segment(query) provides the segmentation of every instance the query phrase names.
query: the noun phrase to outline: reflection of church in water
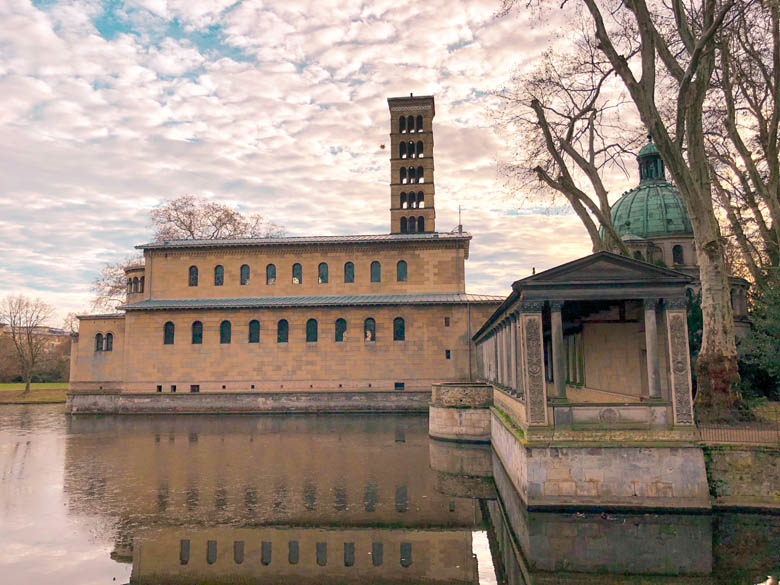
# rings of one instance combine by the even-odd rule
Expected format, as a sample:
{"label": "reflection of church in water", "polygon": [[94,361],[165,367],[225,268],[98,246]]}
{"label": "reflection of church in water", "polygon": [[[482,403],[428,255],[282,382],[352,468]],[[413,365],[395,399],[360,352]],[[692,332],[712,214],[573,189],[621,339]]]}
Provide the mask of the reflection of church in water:
{"label": "reflection of church in water", "polygon": [[499,582],[515,585],[550,583],[635,583],[638,575],[657,583],[710,584],[717,559],[713,547],[713,521],[709,515],[602,515],[527,511],[490,446],[457,444],[428,439],[426,418],[410,416],[376,417],[354,415],[335,417],[186,417],[102,419],[89,417],[71,419],[66,454],[65,492],[70,510],[83,517],[100,517],[114,534],[114,560],[133,564],[131,584],[282,583],[479,584],[479,572],[495,570]]}

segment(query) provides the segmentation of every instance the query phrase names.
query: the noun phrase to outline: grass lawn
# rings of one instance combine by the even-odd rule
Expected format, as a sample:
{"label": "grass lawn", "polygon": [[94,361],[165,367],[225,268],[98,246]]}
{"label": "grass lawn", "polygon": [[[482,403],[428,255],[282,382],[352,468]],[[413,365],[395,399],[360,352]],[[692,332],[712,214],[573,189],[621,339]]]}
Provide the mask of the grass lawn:
{"label": "grass lawn", "polygon": [[0,383],[0,404],[43,403],[64,403],[66,399],[65,393],[68,387],[68,383],[37,383],[31,384],[31,389],[29,394],[23,395],[24,383]]}

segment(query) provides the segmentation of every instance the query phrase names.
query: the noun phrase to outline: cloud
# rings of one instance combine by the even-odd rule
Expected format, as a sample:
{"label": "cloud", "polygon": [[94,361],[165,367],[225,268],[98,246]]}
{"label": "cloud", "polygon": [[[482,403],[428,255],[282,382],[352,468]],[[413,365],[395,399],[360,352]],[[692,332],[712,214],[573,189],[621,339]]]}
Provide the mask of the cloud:
{"label": "cloud", "polygon": [[535,14],[496,18],[496,7],[481,0],[465,0],[456,8],[445,0],[403,4],[392,1],[294,0],[272,3],[201,0],[72,1],[34,4],[25,0],[0,0],[0,91],[4,97],[0,125],[0,295],[18,292],[44,297],[63,313],[88,306],[90,282],[104,263],[132,254],[132,245],[149,240],[148,211],[163,200],[189,192],[228,202],[286,227],[290,235],[386,232],[389,228],[389,164],[387,151],[389,124],[386,97],[411,93],[435,95],[437,227],[444,232],[457,225],[458,204],[463,207],[465,228],[473,234],[467,285],[472,292],[504,294],[512,280],[589,252],[586,235],[573,216],[511,215],[519,201],[503,192],[495,164],[507,148],[490,118],[491,91],[504,84],[516,66],[527,66],[554,37],[555,26],[534,26]]}

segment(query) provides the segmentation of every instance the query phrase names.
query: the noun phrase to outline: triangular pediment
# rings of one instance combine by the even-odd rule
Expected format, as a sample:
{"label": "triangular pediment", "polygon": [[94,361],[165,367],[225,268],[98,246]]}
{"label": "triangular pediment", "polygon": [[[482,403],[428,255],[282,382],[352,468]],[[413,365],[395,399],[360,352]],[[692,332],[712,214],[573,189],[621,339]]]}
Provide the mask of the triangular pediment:
{"label": "triangular pediment", "polygon": [[516,287],[553,285],[571,283],[598,283],[609,284],[645,282],[650,283],[688,282],[694,280],[690,277],[679,272],[608,252],[599,252],[589,256],[558,266],[518,281],[514,283]]}

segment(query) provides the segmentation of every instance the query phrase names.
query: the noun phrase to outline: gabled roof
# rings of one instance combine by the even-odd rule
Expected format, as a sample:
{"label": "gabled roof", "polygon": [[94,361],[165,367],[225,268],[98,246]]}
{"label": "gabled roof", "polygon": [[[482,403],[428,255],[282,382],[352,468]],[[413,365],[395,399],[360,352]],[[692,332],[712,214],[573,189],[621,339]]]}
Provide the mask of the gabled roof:
{"label": "gabled roof", "polygon": [[379,244],[392,244],[410,242],[471,241],[472,235],[466,232],[443,233],[435,232],[424,232],[426,233],[404,234],[348,235],[338,236],[314,236],[292,237],[219,239],[195,240],[191,239],[171,240],[143,244],[136,246],[137,249],[150,250],[159,249],[241,247],[255,247],[305,245]]}
{"label": "gabled roof", "polygon": [[214,309],[268,308],[365,306],[388,305],[426,305],[449,304],[497,304],[504,298],[499,296],[477,295],[462,293],[423,293],[421,294],[381,294],[349,295],[295,296],[189,299],[153,299],[125,305],[121,308],[129,311],[138,310],[169,310]]}
{"label": "gabled roof", "polygon": [[511,293],[472,338],[476,340],[511,307],[520,299],[538,301],[549,300],[566,301],[584,300],[637,299],[684,295],[685,286],[695,281],[691,276],[672,270],[609,252],[601,251],[513,282]]}
{"label": "gabled roof", "polygon": [[653,283],[686,284],[693,281],[691,277],[680,272],[606,251],[602,251],[558,266],[514,282],[512,288],[517,291],[529,288],[544,287],[594,285],[614,285],[644,283]]}

